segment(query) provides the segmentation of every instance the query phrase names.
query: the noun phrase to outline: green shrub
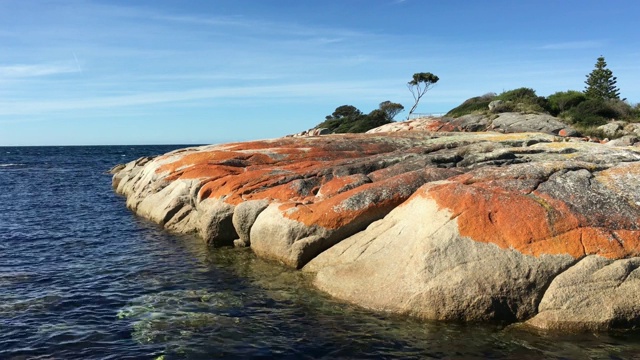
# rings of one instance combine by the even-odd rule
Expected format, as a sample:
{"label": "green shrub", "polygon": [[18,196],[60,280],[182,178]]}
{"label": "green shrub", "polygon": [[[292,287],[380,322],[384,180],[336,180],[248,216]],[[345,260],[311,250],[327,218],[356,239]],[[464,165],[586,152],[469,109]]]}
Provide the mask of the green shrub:
{"label": "green shrub", "polygon": [[521,88],[505,91],[496,97],[499,99],[505,101],[511,101],[516,103],[518,102],[529,101],[530,99],[534,99],[538,97],[533,89],[523,87]]}
{"label": "green shrub", "polygon": [[563,92],[564,91],[557,92],[547,97],[549,108],[550,113],[555,116],[569,109],[578,105],[587,99],[586,95],[582,92],[573,90],[568,90]]}
{"label": "green shrub", "polygon": [[597,129],[597,127],[595,126],[582,126],[578,125],[573,127],[583,136],[594,137],[594,138],[603,139],[607,137],[603,130]]}
{"label": "green shrub", "polygon": [[493,109],[490,111],[493,113],[498,113],[511,112],[516,111],[516,104],[515,104],[511,101],[503,101],[500,103],[495,105]]}
{"label": "green shrub", "polygon": [[625,120],[630,119],[635,117],[636,115],[632,106],[627,102],[623,100],[613,99],[606,101],[610,107],[614,110],[617,115],[617,119],[621,119]]}
{"label": "green shrub", "polygon": [[619,119],[625,117],[626,108],[617,101],[594,99],[588,99],[564,112],[564,117],[572,123],[584,126],[597,126],[602,125],[613,119]]}
{"label": "green shrub", "polygon": [[484,112],[488,110],[489,103],[495,99],[496,95],[495,93],[488,93],[481,96],[473,97],[466,100],[459,106],[449,111],[445,116],[452,117],[459,117],[464,115],[473,113]]}
{"label": "green shrub", "polygon": [[324,121],[317,125],[315,128],[327,128],[330,132],[337,133],[361,133],[385,124],[392,122],[392,117],[394,117],[403,105],[392,103],[388,101],[380,104],[380,108],[374,110],[368,114],[363,114],[360,110],[353,106],[349,105],[344,105],[339,107],[330,115],[326,116]]}
{"label": "green shrub", "polygon": [[534,89],[522,87],[517,89],[506,91],[497,96],[496,99],[502,100],[506,102],[511,102],[513,105],[513,111],[517,111],[527,113],[531,113],[548,112],[549,105],[547,99],[541,96],[537,96]]}
{"label": "green shrub", "polygon": [[632,116],[629,120],[629,121],[634,122],[640,122],[640,103],[639,103],[632,107]]}

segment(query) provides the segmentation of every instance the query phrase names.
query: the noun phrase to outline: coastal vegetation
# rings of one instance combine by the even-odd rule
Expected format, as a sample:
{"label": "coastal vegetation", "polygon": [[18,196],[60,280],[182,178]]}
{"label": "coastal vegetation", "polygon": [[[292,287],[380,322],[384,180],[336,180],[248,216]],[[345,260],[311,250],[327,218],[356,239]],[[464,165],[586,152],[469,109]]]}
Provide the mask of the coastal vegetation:
{"label": "coastal vegetation", "polygon": [[[501,113],[513,112],[524,114],[547,114],[557,117],[563,122],[573,127],[584,135],[602,138],[607,137],[597,128],[613,120],[620,120],[628,122],[640,122],[640,104],[634,106],[624,99],[620,99],[620,90],[616,85],[618,80],[607,66],[604,56],[599,56],[593,70],[586,77],[584,91],[573,90],[559,91],[546,97],[537,95],[535,89],[523,87],[505,91],[499,94],[491,92],[465,100],[462,104],[450,110],[445,116],[455,118],[470,114],[484,115],[494,117]],[[353,105],[341,105],[314,128],[324,128],[333,133],[357,133],[366,131],[394,121],[394,117],[404,110],[403,105],[389,101],[381,102],[378,108],[366,115]],[[408,113],[407,120],[415,110],[423,96],[439,81],[439,77],[429,72],[414,73],[412,79],[406,84],[412,94],[414,102]]]}
{"label": "coastal vegetation", "polygon": [[489,93],[468,99],[458,106],[448,112],[445,116],[458,117],[469,114],[475,114],[490,115],[507,112],[519,112],[524,114],[537,113],[547,113],[557,117],[566,123],[571,125],[585,135],[604,137],[597,128],[613,120],[622,120],[628,122],[640,122],[640,105],[633,106],[619,96],[620,91],[616,86],[617,78],[613,76],[612,71],[606,68],[607,64],[602,56],[597,59],[594,71],[587,75],[585,91],[570,90],[557,92],[546,97],[538,96],[533,89],[524,87],[503,92],[499,94]]}
{"label": "coastal vegetation", "polygon": [[316,128],[325,128],[334,133],[361,133],[391,122],[396,115],[404,110],[404,106],[387,100],[379,104],[379,108],[372,111],[368,114],[365,114],[354,106],[350,105],[344,105],[337,107],[333,113],[325,117],[325,121],[316,126]]}

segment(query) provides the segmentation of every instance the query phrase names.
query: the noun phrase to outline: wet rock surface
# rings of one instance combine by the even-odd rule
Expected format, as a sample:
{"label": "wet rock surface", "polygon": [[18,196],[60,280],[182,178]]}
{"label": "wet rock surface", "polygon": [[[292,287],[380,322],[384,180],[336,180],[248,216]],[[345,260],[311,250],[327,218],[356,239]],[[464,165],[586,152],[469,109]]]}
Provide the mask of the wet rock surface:
{"label": "wet rock surface", "polygon": [[[431,119],[417,127],[397,129],[360,134],[295,137],[189,148],[152,158],[144,158],[113,169],[113,187],[127,198],[128,208],[179,233],[196,233],[212,246],[250,246],[256,254],[315,274],[315,285],[333,296],[372,309],[432,319],[475,321],[524,321],[533,326],[550,329],[602,329],[635,327],[639,322],[637,265],[640,254],[640,153],[639,147],[609,146],[587,142],[568,142],[552,133],[562,130],[552,125],[543,125],[550,133],[459,132],[462,125]],[[482,119],[468,120],[467,128],[482,126]]]}

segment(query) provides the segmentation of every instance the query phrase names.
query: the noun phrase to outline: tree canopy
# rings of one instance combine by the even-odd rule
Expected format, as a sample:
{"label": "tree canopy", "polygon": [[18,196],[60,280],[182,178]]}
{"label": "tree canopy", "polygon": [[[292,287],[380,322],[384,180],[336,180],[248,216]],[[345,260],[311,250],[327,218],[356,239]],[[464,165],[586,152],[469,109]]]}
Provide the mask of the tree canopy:
{"label": "tree canopy", "polygon": [[379,104],[379,108],[372,111],[368,114],[364,114],[354,106],[350,105],[344,105],[337,107],[333,113],[325,117],[325,121],[317,125],[315,128],[326,128],[335,133],[358,133],[365,132],[369,130],[388,123],[393,122],[393,118],[405,108],[401,105],[387,100]]}
{"label": "tree canopy", "polygon": [[586,75],[587,79],[585,82],[586,86],[584,92],[587,97],[591,99],[602,100],[619,100],[620,91],[616,86],[617,78],[613,76],[612,71],[607,68],[607,64],[604,57],[600,55],[597,59],[594,70],[590,74]]}
{"label": "tree canopy", "polygon": [[417,107],[420,100],[428,90],[432,88],[439,80],[439,77],[429,72],[414,73],[412,80],[407,83],[407,87],[411,92],[413,96],[415,102],[409,112],[407,119],[414,112]]}
{"label": "tree canopy", "polygon": [[385,115],[388,120],[393,120],[395,116],[404,110],[404,106],[398,103],[394,103],[388,100],[387,101],[381,102],[379,105],[379,110],[384,111]]}

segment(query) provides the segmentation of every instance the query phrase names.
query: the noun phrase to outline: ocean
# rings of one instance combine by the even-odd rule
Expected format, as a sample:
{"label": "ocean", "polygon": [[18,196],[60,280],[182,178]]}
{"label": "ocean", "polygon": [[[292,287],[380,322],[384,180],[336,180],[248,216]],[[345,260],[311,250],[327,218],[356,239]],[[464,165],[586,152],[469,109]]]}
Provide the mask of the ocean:
{"label": "ocean", "polygon": [[184,146],[0,147],[0,359],[165,359],[260,358],[295,359],[376,358],[426,359],[640,359],[640,332],[561,334],[527,331],[502,324],[465,324],[429,322],[370,312],[332,299],[313,289],[307,275],[255,257],[249,249],[209,249],[197,238],[169,233],[157,225],[136,216],[125,207],[125,199],[113,192],[108,171],[112,166],[144,156],[159,154]]}

